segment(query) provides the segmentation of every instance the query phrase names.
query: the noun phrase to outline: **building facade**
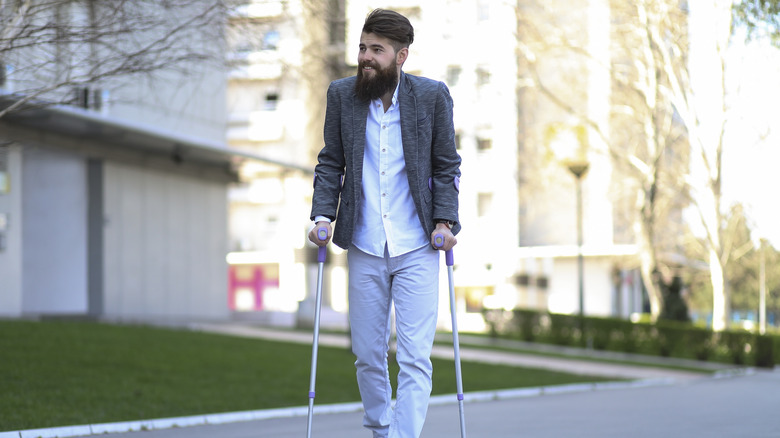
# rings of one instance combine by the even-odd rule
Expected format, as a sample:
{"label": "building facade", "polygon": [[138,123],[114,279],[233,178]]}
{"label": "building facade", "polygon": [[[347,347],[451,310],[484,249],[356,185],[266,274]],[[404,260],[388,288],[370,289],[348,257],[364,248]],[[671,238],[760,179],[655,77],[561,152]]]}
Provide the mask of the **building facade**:
{"label": "building facade", "polygon": [[[241,158],[231,153],[224,144],[226,79],[220,62],[182,61],[148,74],[94,76],[94,82],[71,87],[64,77],[81,77],[90,66],[96,71],[116,53],[102,52],[103,48],[127,43],[118,35],[103,35],[105,45],[92,47],[63,42],[43,44],[16,53],[4,46],[1,108],[5,110],[34,93],[37,99],[0,117],[0,156],[4,183],[0,195],[0,235],[0,317],[70,316],[125,320],[222,320],[230,316],[225,292],[227,281],[227,187],[239,177],[234,165]],[[99,25],[100,10],[88,9],[86,4],[53,10],[62,27],[88,23],[105,32]],[[222,50],[222,39],[205,37],[205,28],[193,28],[192,39],[204,57]],[[51,52],[61,54],[53,62],[39,64],[39,55]],[[136,36],[139,44],[155,36],[140,31]],[[39,65],[50,67],[57,74],[43,75]],[[57,84],[54,92],[40,92]],[[20,17],[34,22],[42,17]],[[71,92],[82,99],[67,99]]]}

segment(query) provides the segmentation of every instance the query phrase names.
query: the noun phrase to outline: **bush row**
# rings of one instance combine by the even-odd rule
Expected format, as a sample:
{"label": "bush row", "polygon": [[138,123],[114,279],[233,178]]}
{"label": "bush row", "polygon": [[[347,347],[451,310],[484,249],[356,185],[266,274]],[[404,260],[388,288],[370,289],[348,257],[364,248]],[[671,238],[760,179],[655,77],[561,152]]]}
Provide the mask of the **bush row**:
{"label": "bush row", "polygon": [[588,347],[601,350],[691,359],[771,368],[780,361],[780,336],[759,334],[745,331],[730,331],[714,332],[709,329],[675,321],[659,321],[655,323],[634,323],[625,319],[613,318],[583,317],[526,310],[503,311],[505,310],[485,310],[485,318],[491,328],[491,333],[496,336],[518,339],[529,342],[536,342],[570,346]]}

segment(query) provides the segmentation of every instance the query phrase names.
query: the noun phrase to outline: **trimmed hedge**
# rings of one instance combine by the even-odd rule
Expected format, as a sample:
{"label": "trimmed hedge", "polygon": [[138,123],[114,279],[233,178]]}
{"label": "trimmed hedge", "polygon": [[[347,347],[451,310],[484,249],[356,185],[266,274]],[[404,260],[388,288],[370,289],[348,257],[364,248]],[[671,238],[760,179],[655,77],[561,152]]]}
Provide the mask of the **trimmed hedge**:
{"label": "trimmed hedge", "polygon": [[529,342],[545,343],[566,346],[589,347],[593,349],[700,360],[770,368],[780,362],[780,336],[759,334],[745,331],[730,331],[716,332],[689,323],[663,320],[655,323],[633,323],[625,319],[588,317],[581,318],[577,315],[567,315],[520,309],[509,312],[502,310],[485,310],[485,318],[494,336],[514,338]]}

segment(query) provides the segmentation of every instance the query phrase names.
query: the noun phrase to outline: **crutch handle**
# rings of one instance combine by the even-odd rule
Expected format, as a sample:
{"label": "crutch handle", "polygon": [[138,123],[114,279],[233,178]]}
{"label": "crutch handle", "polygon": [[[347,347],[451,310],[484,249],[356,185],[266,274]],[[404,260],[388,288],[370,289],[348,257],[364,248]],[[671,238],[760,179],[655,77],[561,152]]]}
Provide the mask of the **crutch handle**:
{"label": "crutch handle", "polygon": [[[326,259],[327,251],[327,246],[319,246],[318,251],[318,263],[324,263]],[[328,237],[328,229],[325,227],[321,227],[317,229],[317,235],[320,241],[325,241]]]}
{"label": "crutch handle", "polygon": [[[434,245],[437,249],[443,247],[444,243],[444,237],[441,233],[434,234]],[[446,251],[445,250],[446,266],[454,266],[454,259],[453,250],[451,249]]]}

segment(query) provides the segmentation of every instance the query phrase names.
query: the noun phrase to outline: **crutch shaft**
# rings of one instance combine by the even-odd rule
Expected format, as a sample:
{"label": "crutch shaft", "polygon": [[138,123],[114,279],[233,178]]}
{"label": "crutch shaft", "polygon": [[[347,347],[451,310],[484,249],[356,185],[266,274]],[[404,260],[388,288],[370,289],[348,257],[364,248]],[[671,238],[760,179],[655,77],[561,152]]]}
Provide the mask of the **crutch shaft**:
{"label": "crutch shaft", "polygon": [[459,334],[457,323],[457,311],[456,300],[454,290],[454,283],[453,266],[454,262],[451,249],[446,255],[448,272],[450,305],[452,329],[453,341],[454,358],[456,373],[456,385],[459,413],[461,438],[465,438],[466,434],[464,404],[464,393],[462,381],[462,372],[459,345]]}
{"label": "crutch shaft", "polygon": [[[322,288],[324,265],[327,253],[326,245],[318,247],[318,272],[315,297],[314,319],[311,368],[309,391],[308,415],[307,422],[307,438],[311,438],[316,379],[319,333],[321,309],[322,297]],[[322,241],[327,239],[328,233],[326,228],[322,227],[317,230],[317,237]]]}
{"label": "crutch shaft", "polygon": [[[454,256],[451,248],[444,253],[448,272],[449,290],[450,306],[452,329],[454,357],[456,376],[456,385],[459,413],[461,438],[466,438],[466,433],[464,403],[464,394],[462,382],[462,377],[457,320],[457,311],[455,294],[453,268],[454,264]],[[434,246],[441,249],[444,245],[444,235],[437,233],[434,237]]]}

